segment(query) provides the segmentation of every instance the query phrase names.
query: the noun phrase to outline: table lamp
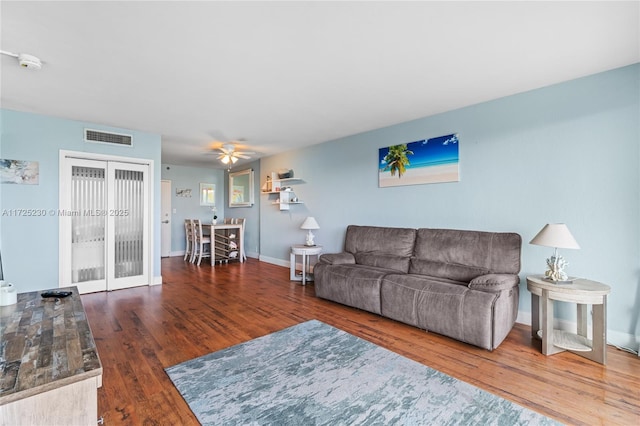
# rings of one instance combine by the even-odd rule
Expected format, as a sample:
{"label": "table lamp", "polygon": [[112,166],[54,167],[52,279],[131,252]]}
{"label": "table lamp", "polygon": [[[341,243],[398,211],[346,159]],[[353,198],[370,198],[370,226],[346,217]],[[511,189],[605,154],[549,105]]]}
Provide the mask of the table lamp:
{"label": "table lamp", "polygon": [[563,257],[558,254],[558,248],[576,249],[580,249],[580,247],[570,232],[566,224],[559,223],[557,224],[546,224],[542,229],[529,243],[532,244],[554,248],[554,254],[546,260],[548,268],[545,273],[545,279],[556,283],[561,282],[570,283],[574,280],[569,280],[567,275],[563,269],[569,264]]}
{"label": "table lamp", "polygon": [[314,217],[307,217],[303,223],[300,228],[308,230],[308,233],[306,239],[305,246],[315,246],[314,239],[314,235],[311,230],[320,228],[317,222]]}

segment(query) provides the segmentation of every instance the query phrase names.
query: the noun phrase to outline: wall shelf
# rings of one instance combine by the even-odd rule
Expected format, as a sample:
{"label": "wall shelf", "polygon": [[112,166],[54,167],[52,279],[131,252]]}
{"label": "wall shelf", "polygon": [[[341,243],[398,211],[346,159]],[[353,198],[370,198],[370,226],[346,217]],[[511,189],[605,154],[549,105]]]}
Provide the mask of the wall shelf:
{"label": "wall shelf", "polygon": [[298,178],[294,178],[276,179],[278,175],[274,172],[272,172],[270,177],[268,177],[266,182],[262,186],[261,193],[269,195],[272,194],[278,194],[278,199],[271,203],[275,205],[278,205],[280,210],[289,210],[291,204],[303,204],[303,202],[298,199],[294,191],[290,189],[286,190],[281,190],[281,189],[295,184],[302,183],[304,179]]}

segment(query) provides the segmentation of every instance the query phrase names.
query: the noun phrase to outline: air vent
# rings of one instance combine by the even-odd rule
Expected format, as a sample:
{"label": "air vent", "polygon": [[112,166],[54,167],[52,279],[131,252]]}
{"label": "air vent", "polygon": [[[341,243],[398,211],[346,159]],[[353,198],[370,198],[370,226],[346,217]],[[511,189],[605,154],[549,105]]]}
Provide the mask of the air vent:
{"label": "air vent", "polygon": [[132,135],[122,134],[110,132],[107,132],[89,129],[84,129],[85,133],[85,142],[94,142],[112,144],[124,146],[132,146]]}

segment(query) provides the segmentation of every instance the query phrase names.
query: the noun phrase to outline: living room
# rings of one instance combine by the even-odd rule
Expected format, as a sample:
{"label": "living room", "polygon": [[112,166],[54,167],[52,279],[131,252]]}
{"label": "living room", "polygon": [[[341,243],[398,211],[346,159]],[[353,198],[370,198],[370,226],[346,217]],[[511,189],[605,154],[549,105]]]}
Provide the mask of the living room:
{"label": "living room", "polygon": [[[197,188],[200,182],[214,183],[219,217],[247,217],[245,242],[249,257],[287,268],[290,246],[303,243],[306,232],[299,227],[308,215],[315,217],[321,228],[313,232],[324,253],[341,252],[346,226],[351,224],[462,229],[519,233],[523,239],[518,324],[531,324],[531,295],[526,289],[525,276],[542,273],[553,249],[527,244],[546,223],[566,222],[581,249],[561,251],[569,261],[568,274],[605,283],[611,287],[606,318],[609,343],[637,351],[640,340],[640,143],[640,68],[637,51],[632,62],[529,90],[400,120],[393,117],[349,134],[340,134],[313,145],[299,146],[240,164],[231,171],[252,168],[255,175],[255,205],[247,208],[227,208],[228,173],[224,166],[184,165],[164,159],[164,135],[117,123],[39,112],[37,104],[21,108],[17,98],[10,107],[3,94],[1,158],[36,161],[40,162],[40,185],[1,185],[0,204],[1,211],[17,209],[59,210],[59,150],[83,151],[153,160],[154,211],[160,212],[160,179],[171,179],[174,205],[172,251],[176,256],[184,250],[182,227],[185,211],[180,205],[190,200],[174,196],[176,188]],[[29,218],[3,215],[0,219],[2,258],[5,277],[16,285],[20,292],[55,288],[58,284],[58,217]],[[378,148],[453,133],[458,134],[460,155],[460,178],[458,182],[378,188]],[[296,195],[305,202],[281,213],[260,190],[270,172],[291,168],[303,182],[295,186]],[[136,143],[132,148],[86,145],[81,137],[83,127],[132,134]],[[164,282],[159,250],[160,224],[155,222],[152,271],[154,285]],[[469,86],[484,85],[510,76],[497,72],[488,79],[468,82]],[[559,319],[569,324],[575,322],[575,312],[560,308]],[[321,126],[330,126],[316,110],[310,109],[308,115]],[[12,84],[5,70],[11,58],[3,58],[3,88]],[[210,208],[196,207],[200,220],[211,218]],[[389,103],[385,90],[371,97],[381,104]],[[37,235],[38,251],[33,249],[32,235]],[[147,102],[161,102],[160,93]],[[7,16],[3,5],[3,36]],[[39,268],[31,267],[35,256]],[[216,162],[215,155],[205,161]],[[565,51],[556,56],[571,56]]]}

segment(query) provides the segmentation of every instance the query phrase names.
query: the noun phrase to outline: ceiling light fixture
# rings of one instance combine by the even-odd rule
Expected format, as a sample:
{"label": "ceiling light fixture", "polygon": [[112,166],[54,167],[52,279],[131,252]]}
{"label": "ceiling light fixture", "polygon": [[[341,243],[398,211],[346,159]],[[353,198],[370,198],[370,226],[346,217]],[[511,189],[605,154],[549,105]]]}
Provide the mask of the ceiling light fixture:
{"label": "ceiling light fixture", "polygon": [[235,163],[238,161],[238,158],[232,155],[228,154],[227,154],[220,157],[220,161],[224,164]]}
{"label": "ceiling light fixture", "polygon": [[40,70],[42,67],[42,63],[40,59],[32,55],[22,53],[20,54],[0,50],[0,54],[2,54],[16,58],[17,58],[19,65],[24,68],[35,70]]}

